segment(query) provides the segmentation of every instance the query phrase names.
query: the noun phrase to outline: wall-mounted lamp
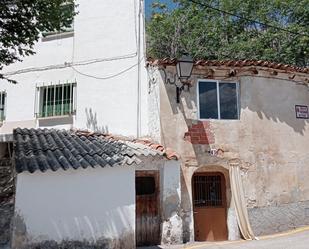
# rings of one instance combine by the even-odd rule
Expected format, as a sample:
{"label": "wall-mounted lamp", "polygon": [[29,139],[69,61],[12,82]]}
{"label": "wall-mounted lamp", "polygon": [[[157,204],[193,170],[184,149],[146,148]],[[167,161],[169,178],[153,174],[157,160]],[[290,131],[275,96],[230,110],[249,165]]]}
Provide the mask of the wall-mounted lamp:
{"label": "wall-mounted lamp", "polygon": [[177,62],[176,68],[178,77],[181,82],[186,81],[190,78],[192,73],[193,67],[193,60],[190,56],[184,55],[186,56],[182,56]]}
{"label": "wall-mounted lamp", "polygon": [[[174,84],[176,87],[176,102],[180,104],[180,96],[182,91],[183,91],[186,85],[188,90],[191,85],[191,81],[188,80],[191,76],[193,68],[193,58],[187,55],[183,55],[179,60],[178,58],[176,68],[177,75],[176,75],[174,75],[174,81],[171,81],[165,77],[165,83]],[[177,76],[178,80],[178,82],[177,82],[176,77]],[[180,82],[180,85],[178,84],[177,83]],[[166,74],[165,70],[164,73]]]}

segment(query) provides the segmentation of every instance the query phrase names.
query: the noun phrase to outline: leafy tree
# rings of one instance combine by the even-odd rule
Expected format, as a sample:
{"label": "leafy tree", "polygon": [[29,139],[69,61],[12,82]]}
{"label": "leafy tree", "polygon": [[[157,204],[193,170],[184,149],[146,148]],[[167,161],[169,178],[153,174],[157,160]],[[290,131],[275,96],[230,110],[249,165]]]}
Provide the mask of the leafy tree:
{"label": "leafy tree", "polygon": [[[17,61],[21,61],[24,56],[28,56],[35,53],[33,47],[40,37],[41,33],[46,32],[60,32],[71,25],[75,14],[74,9],[74,0],[0,0],[0,70],[2,70],[3,66],[11,64]],[[0,74],[0,78],[5,78],[1,73]]]}
{"label": "leafy tree", "polygon": [[196,58],[217,59],[244,59],[267,60],[301,66],[309,66],[309,0],[197,0],[193,1],[187,0],[174,0],[179,3],[176,9],[169,11],[166,6],[158,3],[154,4],[152,16],[146,23],[148,51],[147,52],[149,57],[178,57],[185,52]]}

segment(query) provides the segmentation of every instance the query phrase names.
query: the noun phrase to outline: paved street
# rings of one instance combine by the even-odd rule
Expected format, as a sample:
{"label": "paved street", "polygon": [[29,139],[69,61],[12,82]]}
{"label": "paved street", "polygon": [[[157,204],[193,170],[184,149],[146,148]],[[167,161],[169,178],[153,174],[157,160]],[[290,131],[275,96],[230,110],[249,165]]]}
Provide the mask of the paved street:
{"label": "paved street", "polygon": [[231,241],[211,243],[210,242],[196,243],[183,245],[171,246],[149,247],[146,249],[161,249],[159,248],[166,249],[309,249],[309,232],[308,228],[304,231],[301,230],[297,231],[293,231],[283,234],[281,234],[264,237],[257,241]]}

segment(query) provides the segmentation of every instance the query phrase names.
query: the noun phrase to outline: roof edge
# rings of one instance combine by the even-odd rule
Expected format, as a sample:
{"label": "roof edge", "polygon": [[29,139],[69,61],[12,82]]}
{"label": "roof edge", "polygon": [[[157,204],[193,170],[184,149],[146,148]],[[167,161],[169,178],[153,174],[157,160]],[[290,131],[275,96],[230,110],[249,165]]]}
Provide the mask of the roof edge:
{"label": "roof edge", "polygon": [[[296,72],[300,73],[309,74],[309,67],[298,67],[298,66],[275,62],[262,60],[214,60],[201,59],[197,60],[194,60],[194,66],[214,66],[237,67],[256,66],[275,69],[288,71],[291,72]],[[155,66],[175,66],[178,62],[177,58],[170,58],[156,59],[149,57],[146,62],[147,67],[148,66],[150,65]]]}

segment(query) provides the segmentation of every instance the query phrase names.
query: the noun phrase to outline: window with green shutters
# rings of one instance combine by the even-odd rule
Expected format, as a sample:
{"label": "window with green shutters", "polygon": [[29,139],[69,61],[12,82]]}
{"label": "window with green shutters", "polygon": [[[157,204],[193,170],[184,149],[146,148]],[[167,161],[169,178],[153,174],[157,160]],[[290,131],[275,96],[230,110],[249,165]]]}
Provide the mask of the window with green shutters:
{"label": "window with green shutters", "polygon": [[74,101],[76,83],[69,83],[65,84],[55,85],[40,87],[38,89],[40,100],[39,112],[36,115],[41,118],[47,117],[58,116],[71,115],[75,113],[75,99]]}

